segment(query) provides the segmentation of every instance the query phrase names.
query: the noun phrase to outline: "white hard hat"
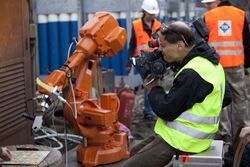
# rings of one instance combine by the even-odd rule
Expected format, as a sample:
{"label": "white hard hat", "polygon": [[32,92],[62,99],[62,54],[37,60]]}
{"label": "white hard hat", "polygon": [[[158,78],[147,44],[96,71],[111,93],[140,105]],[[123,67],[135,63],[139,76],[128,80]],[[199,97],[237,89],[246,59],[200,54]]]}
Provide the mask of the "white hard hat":
{"label": "white hard hat", "polygon": [[144,0],[142,4],[141,8],[150,14],[155,14],[156,16],[159,12],[159,8],[158,3],[156,0]]}
{"label": "white hard hat", "polygon": [[202,0],[201,3],[208,3],[215,2],[217,0]]}

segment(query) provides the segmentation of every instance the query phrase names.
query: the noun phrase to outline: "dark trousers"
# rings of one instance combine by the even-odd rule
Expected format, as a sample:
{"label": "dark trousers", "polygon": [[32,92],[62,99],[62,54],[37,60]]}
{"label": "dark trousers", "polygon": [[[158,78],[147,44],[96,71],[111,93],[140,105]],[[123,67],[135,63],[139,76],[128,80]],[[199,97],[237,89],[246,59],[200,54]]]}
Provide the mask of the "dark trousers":
{"label": "dark trousers", "polygon": [[158,135],[154,134],[143,141],[131,149],[131,157],[126,161],[122,164],[122,167],[162,167],[168,164],[171,160],[173,156],[173,155],[180,154],[181,152],[171,146]]}

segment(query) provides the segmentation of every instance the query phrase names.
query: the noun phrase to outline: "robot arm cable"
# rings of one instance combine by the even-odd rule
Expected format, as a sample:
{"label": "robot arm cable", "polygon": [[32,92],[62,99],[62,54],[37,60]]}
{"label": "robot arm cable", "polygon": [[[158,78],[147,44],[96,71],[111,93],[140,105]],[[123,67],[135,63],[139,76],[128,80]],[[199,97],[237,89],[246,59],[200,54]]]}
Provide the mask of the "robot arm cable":
{"label": "robot arm cable", "polygon": [[[73,100],[74,104],[74,116],[76,120],[77,118],[77,111],[76,102],[75,95],[73,87],[72,80],[73,79],[69,78],[69,83],[72,93]],[[67,54],[67,59],[69,59],[71,49],[74,43],[75,42],[71,42],[71,43],[68,49]],[[71,109],[73,113],[73,110],[69,104],[67,102],[66,104],[71,108]]]}
{"label": "robot arm cable", "polygon": [[69,82],[72,93],[73,100],[74,104],[74,112],[73,111],[73,110],[69,104],[67,102],[66,104],[71,108],[72,112],[73,113],[74,113],[74,116],[76,120],[77,118],[77,111],[76,102],[75,95],[72,82],[72,80],[70,77]]}

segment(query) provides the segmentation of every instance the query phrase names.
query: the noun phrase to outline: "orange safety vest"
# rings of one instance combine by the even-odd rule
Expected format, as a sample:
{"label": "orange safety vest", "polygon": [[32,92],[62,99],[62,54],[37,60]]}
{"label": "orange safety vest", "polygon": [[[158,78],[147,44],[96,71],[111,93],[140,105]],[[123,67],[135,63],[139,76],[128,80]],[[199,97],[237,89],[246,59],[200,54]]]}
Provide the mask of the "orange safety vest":
{"label": "orange safety vest", "polygon": [[[134,21],[133,20],[133,25],[135,33],[136,41],[136,48],[134,52],[134,56],[135,56],[141,53],[141,50],[152,50],[152,48],[149,48],[148,43],[148,41],[152,40],[152,37],[148,36],[147,32],[144,31],[143,26],[142,19],[140,19],[142,18],[138,19]],[[154,18],[154,22],[152,28],[151,27],[152,32],[156,31],[161,25],[161,23],[155,19]]]}
{"label": "orange safety vest", "polygon": [[220,62],[223,67],[234,67],[239,66],[244,64],[244,58],[243,33],[244,21],[245,15],[244,11],[232,6],[220,6],[205,13],[204,18],[205,16],[205,21],[208,28],[210,30],[208,43],[216,50],[220,57]]}

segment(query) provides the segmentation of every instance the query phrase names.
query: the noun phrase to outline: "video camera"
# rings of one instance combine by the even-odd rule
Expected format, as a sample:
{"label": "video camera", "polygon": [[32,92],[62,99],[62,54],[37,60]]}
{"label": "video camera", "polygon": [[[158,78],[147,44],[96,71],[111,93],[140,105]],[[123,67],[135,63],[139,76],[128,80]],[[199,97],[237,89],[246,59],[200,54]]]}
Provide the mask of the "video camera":
{"label": "video camera", "polygon": [[[168,69],[172,69],[174,72],[176,69],[176,64],[170,64],[163,60],[162,52],[158,50],[159,44],[159,36],[157,31],[151,34],[153,40],[149,41],[148,46],[151,48],[157,48],[152,51],[146,51],[142,50],[140,54],[136,56],[131,58],[132,63],[136,70],[138,71],[144,81],[147,77],[148,80],[154,80],[163,78],[164,75],[167,70]],[[191,27],[195,33],[196,35],[196,41],[202,40],[206,40],[207,42],[209,31],[205,24],[201,18],[199,18],[193,22]],[[149,83],[145,83],[143,84],[147,84]]]}
{"label": "video camera", "polygon": [[130,61],[131,59],[133,65],[140,75],[145,82],[146,77],[148,82],[143,84],[146,85],[153,81],[157,79],[161,79],[163,78],[165,73],[170,66],[167,62],[163,60],[163,56],[161,52],[161,51],[158,50],[159,44],[159,36],[157,31],[151,34],[153,40],[149,41],[148,44],[149,48],[156,48],[152,51],[149,51],[141,50],[141,54],[131,58]]}
{"label": "video camera", "polygon": [[157,49],[156,49],[152,51],[146,51],[142,50],[140,55],[139,55],[135,57],[131,58],[132,63],[137,70],[141,76],[143,80],[150,77],[151,78],[157,79],[162,78],[168,66],[168,64],[163,60],[161,52]]}

